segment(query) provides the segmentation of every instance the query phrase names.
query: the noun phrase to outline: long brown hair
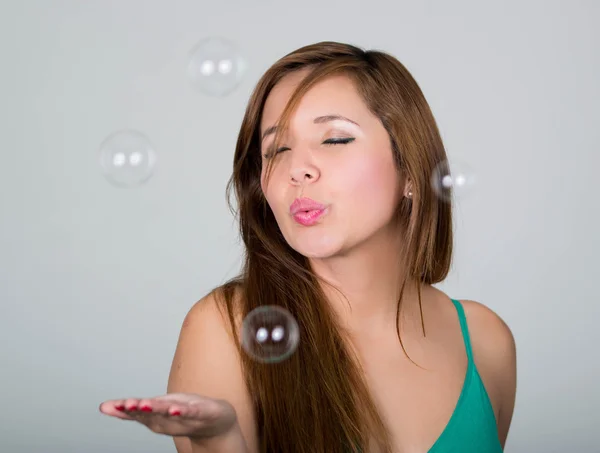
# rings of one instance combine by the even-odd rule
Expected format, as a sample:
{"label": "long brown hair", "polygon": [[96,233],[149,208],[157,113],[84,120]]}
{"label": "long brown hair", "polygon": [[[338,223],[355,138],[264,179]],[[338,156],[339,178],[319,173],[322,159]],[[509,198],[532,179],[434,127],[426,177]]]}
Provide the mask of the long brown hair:
{"label": "long brown hair", "polygon": [[[228,201],[233,187],[237,200],[240,231],[245,247],[244,263],[240,275],[214,290],[229,317],[240,352],[247,386],[253,396],[261,453],[345,453],[368,450],[370,441],[375,439],[381,452],[391,453],[390,435],[369,392],[359,361],[350,348],[323,291],[322,282],[311,269],[308,259],[291,248],[285,240],[261,189],[260,123],[265,102],[271,90],[284,76],[301,69],[312,69],[295,91],[280,119],[275,142],[279,141],[299,100],[313,86],[326,77],[342,74],[348,76],[374,115],[378,117],[389,134],[398,172],[409,178],[413,195],[411,199],[403,198],[396,210],[404,245],[401,257],[407,271],[401,286],[396,319],[398,338],[402,345],[398,321],[404,288],[408,281],[432,284],[442,281],[449,271],[452,251],[452,225],[450,204],[440,201],[433,192],[430,181],[435,167],[445,162],[446,155],[434,117],[418,85],[406,68],[394,57],[379,51],[365,51],[355,46],[333,42],[322,42],[301,48],[281,58],[260,79],[250,99],[241,125],[234,158],[233,173],[227,187]],[[278,305],[288,310],[295,318],[300,328],[300,341],[296,352],[284,362],[267,365],[254,360],[241,351],[239,333],[239,320],[256,308],[265,305]]]}

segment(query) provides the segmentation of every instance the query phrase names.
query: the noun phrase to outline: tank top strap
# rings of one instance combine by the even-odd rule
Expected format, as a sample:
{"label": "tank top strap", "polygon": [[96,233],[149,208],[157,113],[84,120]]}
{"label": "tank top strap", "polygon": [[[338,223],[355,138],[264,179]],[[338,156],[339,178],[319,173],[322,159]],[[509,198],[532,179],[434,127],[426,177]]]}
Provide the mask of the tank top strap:
{"label": "tank top strap", "polygon": [[469,363],[470,365],[473,361],[472,350],[470,338],[467,323],[466,316],[462,304],[457,300],[451,299],[458,313],[459,320],[462,334]]}

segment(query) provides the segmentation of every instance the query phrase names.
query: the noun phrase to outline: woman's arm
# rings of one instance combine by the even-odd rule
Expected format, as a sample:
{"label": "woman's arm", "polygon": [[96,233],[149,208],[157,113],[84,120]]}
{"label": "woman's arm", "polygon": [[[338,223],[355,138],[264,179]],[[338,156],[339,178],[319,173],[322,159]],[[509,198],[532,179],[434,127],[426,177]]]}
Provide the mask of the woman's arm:
{"label": "woman's arm", "polygon": [[257,435],[251,399],[246,389],[238,351],[234,344],[229,322],[221,313],[214,295],[210,294],[192,307],[184,320],[172,365],[167,389],[167,393],[194,393],[209,397],[228,401],[235,408],[237,419],[236,428],[228,436],[206,443],[206,448],[186,437],[173,437],[178,453],[229,453],[229,451],[254,453],[258,451]]}
{"label": "woman's arm", "polygon": [[516,395],[517,376],[516,355],[516,346],[510,330],[506,327],[505,331],[500,335],[498,347],[499,351],[499,366],[500,370],[497,375],[501,398],[497,423],[499,436],[502,447],[504,447],[512,419],[515,405]]}
{"label": "woman's arm", "polygon": [[194,441],[194,439],[190,439],[192,453],[250,453],[246,443],[239,424],[236,424],[234,429],[227,435],[222,437],[211,439],[210,442],[203,441],[199,442]]}
{"label": "woman's arm", "polygon": [[503,449],[507,438],[513,415],[515,404],[517,380],[516,349],[515,341],[512,332],[505,322],[494,312],[484,305],[477,302],[465,300],[461,302],[464,308],[467,318],[475,362],[491,400],[496,416],[498,435]]}

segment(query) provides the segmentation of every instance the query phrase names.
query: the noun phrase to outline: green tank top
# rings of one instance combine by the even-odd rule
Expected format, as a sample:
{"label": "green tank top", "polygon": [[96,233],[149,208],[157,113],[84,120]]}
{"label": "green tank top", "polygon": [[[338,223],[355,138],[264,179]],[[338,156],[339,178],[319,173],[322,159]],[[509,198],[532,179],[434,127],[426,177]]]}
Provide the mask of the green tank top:
{"label": "green tank top", "polygon": [[503,450],[498,437],[495,415],[488,395],[473,359],[471,343],[465,314],[462,305],[459,301],[451,299],[457,310],[468,359],[467,370],[462,390],[451,418],[443,431],[428,453],[502,453]]}
{"label": "green tank top", "polygon": [[459,301],[451,299],[457,311],[468,360],[467,370],[461,393],[452,415],[445,428],[434,444],[426,453],[502,453],[503,451],[497,432],[497,425],[494,412],[488,395],[473,359],[471,343],[465,314],[462,305]]}

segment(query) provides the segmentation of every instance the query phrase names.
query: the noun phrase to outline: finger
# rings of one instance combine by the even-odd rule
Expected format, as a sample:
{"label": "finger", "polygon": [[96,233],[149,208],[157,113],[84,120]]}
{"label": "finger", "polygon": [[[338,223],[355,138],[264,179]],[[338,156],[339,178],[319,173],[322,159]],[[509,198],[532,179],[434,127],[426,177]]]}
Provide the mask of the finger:
{"label": "finger", "polygon": [[168,415],[173,418],[190,419],[194,419],[198,420],[202,419],[206,417],[206,409],[203,404],[191,403],[193,404],[185,404],[171,403],[168,408]]}
{"label": "finger", "polygon": [[100,404],[99,408],[100,412],[106,415],[123,419],[130,420],[132,419],[128,414],[124,412],[124,405],[123,400],[116,400],[114,401],[107,401]]}
{"label": "finger", "polygon": [[149,399],[141,399],[139,403],[140,410],[147,413],[158,414],[166,417],[173,416],[177,416],[181,414],[182,409],[188,405],[184,403],[178,403],[161,398],[151,398]]}
{"label": "finger", "polygon": [[137,411],[139,408],[139,399],[137,398],[129,398],[125,400],[124,401],[124,410],[128,413]]}
{"label": "finger", "polygon": [[143,398],[138,401],[137,411],[128,412],[134,421],[144,425],[153,432],[166,434],[171,431],[165,428],[169,424],[168,420],[178,418],[181,411],[176,408],[172,408],[173,404],[166,401],[158,401],[152,398],[148,399]]}
{"label": "finger", "polygon": [[125,401],[125,413],[133,420],[149,427],[149,425],[153,420],[157,418],[162,417],[159,413],[155,413],[152,407],[152,403],[147,399],[129,399]]}
{"label": "finger", "polygon": [[140,411],[144,413],[152,413],[156,412],[157,406],[156,404],[152,398],[143,398],[138,401],[138,408],[137,406],[138,411]]}
{"label": "finger", "polygon": [[[154,418],[160,417],[160,414],[154,412],[152,405],[151,399],[145,398],[137,400],[136,411],[129,411],[128,414],[136,421],[145,425],[148,427]],[[128,407],[133,408],[133,405]]]}

